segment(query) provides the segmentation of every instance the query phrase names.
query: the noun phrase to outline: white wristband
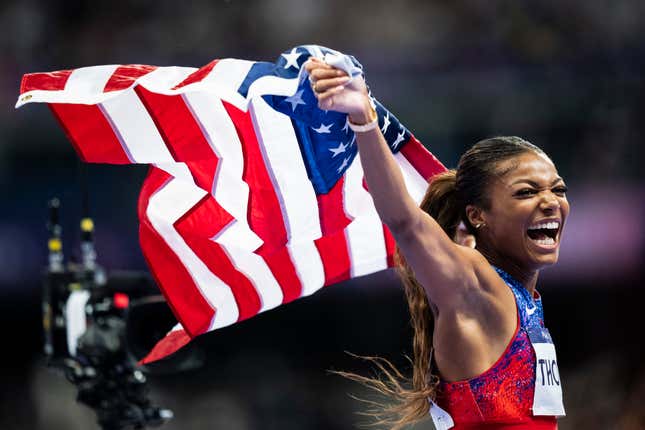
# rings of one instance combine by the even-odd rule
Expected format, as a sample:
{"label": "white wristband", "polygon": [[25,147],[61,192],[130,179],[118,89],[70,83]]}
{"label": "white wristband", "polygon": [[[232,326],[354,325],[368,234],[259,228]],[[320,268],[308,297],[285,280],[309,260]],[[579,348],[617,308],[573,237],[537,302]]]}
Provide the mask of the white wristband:
{"label": "white wristband", "polygon": [[348,117],[348,124],[350,129],[356,133],[361,133],[365,132],[370,131],[378,127],[378,116],[375,111],[374,119],[371,121],[365,124],[360,125],[352,123]]}

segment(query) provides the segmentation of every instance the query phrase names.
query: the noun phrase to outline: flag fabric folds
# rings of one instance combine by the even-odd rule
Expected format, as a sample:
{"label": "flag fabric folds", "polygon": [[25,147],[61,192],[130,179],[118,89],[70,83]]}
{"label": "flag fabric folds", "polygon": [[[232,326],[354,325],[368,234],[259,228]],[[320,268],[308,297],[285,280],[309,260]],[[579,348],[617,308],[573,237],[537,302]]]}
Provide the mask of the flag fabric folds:
{"label": "flag fabric folds", "polygon": [[[154,361],[175,351],[197,335],[240,321],[298,298],[310,295],[324,286],[391,267],[395,241],[380,221],[365,183],[354,137],[344,114],[320,110],[301,66],[311,56],[342,55],[327,48],[307,44],[282,53],[276,63],[227,59],[215,60],[201,68],[124,65],[99,66],[23,76],[17,107],[30,102],[47,103],[83,161],[97,163],[144,163],[152,165],[139,197],[140,244],[151,271],[180,324],[161,340],[144,361]],[[402,171],[409,193],[420,202],[430,177],[446,168],[389,112],[374,99],[380,127]],[[346,55],[343,59],[361,68],[356,60]]]}

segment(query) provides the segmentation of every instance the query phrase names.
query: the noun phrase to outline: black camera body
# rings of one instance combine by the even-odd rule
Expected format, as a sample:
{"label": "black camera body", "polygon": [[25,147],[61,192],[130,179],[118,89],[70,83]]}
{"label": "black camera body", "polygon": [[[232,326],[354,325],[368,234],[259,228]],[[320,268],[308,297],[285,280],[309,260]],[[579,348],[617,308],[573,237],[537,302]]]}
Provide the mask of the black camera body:
{"label": "black camera body", "polygon": [[43,312],[44,350],[49,366],[62,370],[67,379],[78,388],[77,400],[96,411],[99,425],[105,430],[115,430],[127,428],[141,428],[160,425],[172,418],[172,411],[153,406],[148,398],[148,392],[145,375],[137,365],[136,359],[129,351],[127,339],[127,320],[131,297],[144,297],[155,291],[145,274],[126,272],[110,277],[96,263],[96,255],[93,243],[93,222],[88,216],[81,221],[81,262],[65,265],[62,249],[62,230],[58,221],[59,201],[53,198],[50,202],[49,239],[49,264],[45,275],[42,306]]}

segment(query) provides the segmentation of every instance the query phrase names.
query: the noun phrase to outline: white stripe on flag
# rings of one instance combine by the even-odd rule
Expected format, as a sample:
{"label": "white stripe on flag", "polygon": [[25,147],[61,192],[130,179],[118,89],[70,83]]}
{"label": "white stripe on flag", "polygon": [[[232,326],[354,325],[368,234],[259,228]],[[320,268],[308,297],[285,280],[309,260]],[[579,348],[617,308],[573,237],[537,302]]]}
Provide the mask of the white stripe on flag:
{"label": "white stripe on flag", "polygon": [[196,121],[200,126],[206,139],[219,160],[212,187],[211,192],[218,203],[242,225],[236,227],[237,239],[235,243],[237,247],[250,251],[254,251],[264,243],[259,236],[250,229],[247,219],[249,188],[242,178],[244,169],[243,150],[235,126],[226,111],[220,99],[209,93],[186,93],[184,98]]}
{"label": "white stripe on flag", "polygon": [[[261,301],[261,305],[260,312],[277,307],[282,303],[283,295],[281,288],[270,269],[262,257],[252,252],[241,248],[237,245],[240,235],[244,233],[244,227],[241,223],[234,220],[219,233],[213,240],[222,245],[234,266],[248,278],[253,284]],[[217,321],[213,329],[223,327]]]}
{"label": "white stripe on flag", "polygon": [[171,67],[160,67],[145,75],[144,75],[137,79],[137,84],[146,88],[147,90],[161,94],[178,94],[177,90],[173,90],[171,89],[183,81],[191,74],[198,70],[197,68],[189,67],[181,67],[173,66]]}
{"label": "white stripe on flag", "polygon": [[74,70],[69,77],[65,85],[64,91],[82,99],[90,99],[94,97],[98,94],[102,94],[106,84],[109,80],[114,72],[118,67],[118,65],[107,65],[103,66],[85,67]]}
{"label": "white stripe on flag", "polygon": [[424,196],[428,186],[428,182],[410,163],[401,152],[397,152],[394,156],[401,169],[406,187],[411,196],[418,205],[420,204]]}
{"label": "white stripe on flag", "polygon": [[301,297],[307,296],[317,291],[323,287],[325,279],[324,270],[320,254],[313,241],[299,242],[289,242],[287,245],[288,251],[302,285]]}
{"label": "white stripe on flag", "polygon": [[295,238],[299,240],[311,240],[319,238],[322,234],[320,224],[317,200],[315,191],[308,177],[295,132],[290,117],[272,109],[263,99],[253,99],[249,108],[254,127],[266,166],[281,204],[289,241]]}
{"label": "white stripe on flag", "polygon": [[133,89],[125,90],[119,97],[107,100],[99,105],[107,119],[111,124],[121,144],[131,160],[136,163],[173,163],[174,159],[165,144],[157,128],[145,107]]}
{"label": "white stripe on flag", "polygon": [[382,223],[377,213],[371,196],[363,186],[363,171],[358,153],[353,162],[346,172],[346,178],[343,191],[345,212],[352,220],[345,230],[351,262],[351,277],[360,276],[387,268],[387,254]]}
{"label": "white stripe on flag", "polygon": [[315,45],[305,45],[304,47],[310,52],[311,56],[321,59],[325,56],[319,46]]}
{"label": "white stripe on flag", "polygon": [[275,307],[281,304],[283,299],[283,291],[264,260],[253,252],[264,243],[259,236],[250,229],[247,218],[249,195],[249,188],[242,178],[244,167],[242,146],[234,125],[220,100],[212,94],[198,93],[186,93],[183,98],[199,124],[209,144],[219,159],[211,193],[219,204],[236,219],[211,239],[222,246],[229,257],[233,265],[249,279],[254,286],[261,300],[261,312]]}
{"label": "white stripe on flag", "polygon": [[203,198],[206,192],[187,181],[179,180],[172,178],[150,197],[146,213],[153,227],[175,253],[186,268],[205,299],[215,311],[209,330],[216,326],[221,327],[235,323],[239,315],[239,311],[230,287],[211,272],[186,243],[173,224]]}
{"label": "white stripe on flag", "polygon": [[288,239],[288,244],[293,263],[301,281],[304,294],[310,294],[324,285],[324,268],[319,254],[312,241],[322,236],[316,193],[308,177],[295,132],[290,118],[283,114],[274,110],[261,98],[252,99],[249,109],[263,157],[280,203]]}
{"label": "white stripe on flag", "polygon": [[295,94],[298,87],[299,82],[298,78],[289,79],[281,78],[274,76],[263,76],[263,77],[256,79],[249,88],[247,97],[247,101],[259,98],[263,95],[268,94],[280,96],[291,96]]}
{"label": "white stripe on flag", "polygon": [[240,86],[247,76],[249,71],[255,62],[251,61],[232,59],[223,59],[218,61],[211,71],[201,82],[207,85],[211,83],[221,85],[235,91],[237,91]]}
{"label": "white stripe on flag", "polygon": [[179,180],[186,181],[194,187],[198,186],[194,183],[194,179],[190,170],[186,164],[182,162],[173,162],[171,163],[155,163],[154,166],[164,171],[174,177],[175,180]]}

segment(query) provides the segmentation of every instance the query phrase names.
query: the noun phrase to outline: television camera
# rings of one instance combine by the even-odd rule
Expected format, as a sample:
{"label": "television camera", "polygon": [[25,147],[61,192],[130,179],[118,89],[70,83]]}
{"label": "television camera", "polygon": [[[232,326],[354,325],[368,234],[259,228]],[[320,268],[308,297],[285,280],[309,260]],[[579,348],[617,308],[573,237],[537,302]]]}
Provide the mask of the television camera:
{"label": "television camera", "polygon": [[49,201],[48,244],[48,266],[45,274],[42,305],[44,336],[44,350],[49,366],[63,371],[66,377],[77,389],[77,401],[95,410],[100,427],[105,430],[136,429],[161,425],[173,417],[172,411],[153,405],[148,396],[147,380],[142,367],[138,366],[132,350],[129,330],[131,310],[138,305],[149,303],[165,304],[148,275],[136,272],[114,272],[109,274],[97,264],[94,242],[94,224],[85,207],[81,225],[80,257],[78,262],[65,263],[62,242],[62,229],[59,219],[60,202],[57,198]]}

